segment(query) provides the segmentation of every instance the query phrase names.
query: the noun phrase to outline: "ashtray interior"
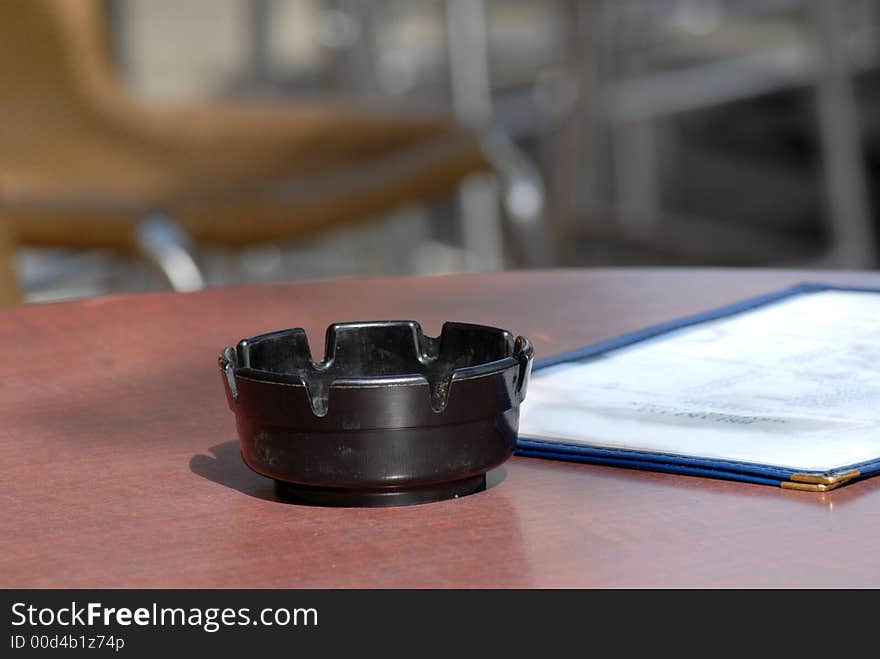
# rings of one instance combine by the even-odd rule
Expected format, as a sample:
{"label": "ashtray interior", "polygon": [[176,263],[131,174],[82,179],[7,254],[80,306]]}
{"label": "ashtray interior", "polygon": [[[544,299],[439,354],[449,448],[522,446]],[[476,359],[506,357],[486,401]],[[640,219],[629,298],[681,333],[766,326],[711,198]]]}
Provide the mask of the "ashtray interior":
{"label": "ashtray interior", "polygon": [[397,378],[424,378],[430,386],[432,409],[442,411],[446,404],[453,374],[465,368],[465,374],[478,374],[481,370],[504,367],[501,360],[513,360],[515,345],[513,336],[505,330],[479,325],[445,322],[440,336],[435,338],[424,334],[419,324],[413,321],[386,321],[367,323],[344,323],[331,325],[327,330],[324,360],[315,362],[305,331],[299,328],[265,334],[241,341],[236,348],[239,375],[281,383],[303,384],[307,387],[315,414],[322,416],[327,413],[328,394],[331,385],[340,382],[374,382]]}

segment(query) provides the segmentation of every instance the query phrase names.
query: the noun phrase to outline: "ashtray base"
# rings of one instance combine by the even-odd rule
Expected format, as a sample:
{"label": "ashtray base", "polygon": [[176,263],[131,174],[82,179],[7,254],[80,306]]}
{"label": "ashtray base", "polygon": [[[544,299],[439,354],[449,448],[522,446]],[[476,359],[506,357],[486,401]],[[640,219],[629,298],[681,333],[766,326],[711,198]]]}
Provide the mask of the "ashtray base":
{"label": "ashtray base", "polygon": [[283,501],[320,506],[341,507],[383,507],[419,504],[445,500],[464,496],[486,490],[486,474],[481,474],[476,476],[454,481],[402,488],[356,489],[321,487],[310,486],[275,480],[276,495]]}

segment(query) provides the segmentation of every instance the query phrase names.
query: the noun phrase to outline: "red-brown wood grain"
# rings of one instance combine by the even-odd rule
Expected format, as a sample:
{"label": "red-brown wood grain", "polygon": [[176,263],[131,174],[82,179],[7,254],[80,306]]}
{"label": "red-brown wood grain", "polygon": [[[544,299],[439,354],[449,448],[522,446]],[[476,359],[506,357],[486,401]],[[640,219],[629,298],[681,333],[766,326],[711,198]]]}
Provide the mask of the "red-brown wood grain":
{"label": "red-brown wood grain", "polygon": [[356,279],[214,289],[192,294],[148,294],[14,308],[0,312],[0,419],[0,587],[432,587],[807,586],[880,586],[880,477],[822,495],[755,485],[516,457],[491,477],[496,484],[485,492],[455,500],[403,508],[333,510],[274,502],[270,481],[248,471],[239,458],[232,414],[227,408],[216,365],[218,351],[245,336],[290,326],[304,326],[319,346],[327,324],[345,320],[413,318],[434,334],[445,319],[490,323],[531,337],[540,357],[805,280],[880,285],[880,274],[736,270],[631,269],[528,272],[413,278]]}

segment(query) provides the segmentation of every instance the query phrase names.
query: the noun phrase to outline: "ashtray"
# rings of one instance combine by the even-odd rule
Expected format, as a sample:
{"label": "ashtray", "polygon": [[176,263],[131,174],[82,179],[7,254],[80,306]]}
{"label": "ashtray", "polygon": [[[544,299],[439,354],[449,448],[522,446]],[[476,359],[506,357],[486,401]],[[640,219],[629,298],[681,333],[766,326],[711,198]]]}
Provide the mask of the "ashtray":
{"label": "ashtray", "polygon": [[422,503],[468,495],[486,488],[486,473],[506,461],[514,451],[518,428],[520,402],[525,398],[534,352],[528,339],[494,327],[453,322],[444,323],[440,337],[426,336],[416,321],[375,321],[332,324],[327,330],[324,361],[314,362],[305,331],[298,327],[246,338],[222,352],[219,362],[230,408],[234,412],[243,460],[253,471],[275,480],[278,497],[289,501],[332,506],[386,506]]}

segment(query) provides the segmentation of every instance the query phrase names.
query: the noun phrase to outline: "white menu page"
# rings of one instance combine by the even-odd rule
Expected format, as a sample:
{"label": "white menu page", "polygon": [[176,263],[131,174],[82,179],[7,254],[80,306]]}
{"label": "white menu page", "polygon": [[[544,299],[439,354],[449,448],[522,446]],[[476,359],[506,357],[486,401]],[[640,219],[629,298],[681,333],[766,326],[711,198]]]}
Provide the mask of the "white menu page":
{"label": "white menu page", "polygon": [[797,471],[826,471],[880,458],[880,294],[867,292],[823,291],[800,294],[731,316],[676,330],[599,356],[558,365],[534,372],[521,412],[520,437],[565,443],[677,454],[699,458],[729,460],[784,467]]}

